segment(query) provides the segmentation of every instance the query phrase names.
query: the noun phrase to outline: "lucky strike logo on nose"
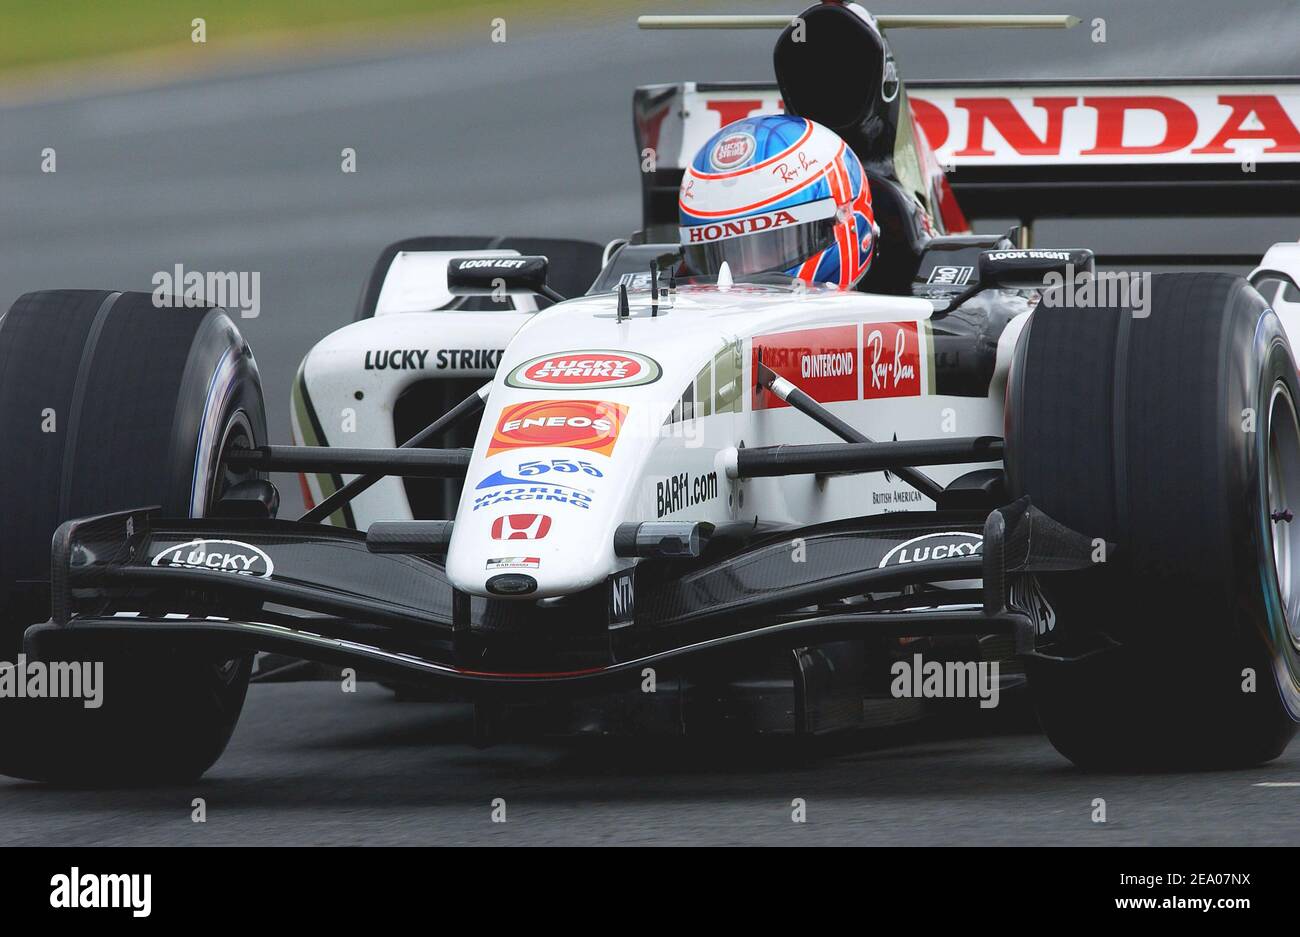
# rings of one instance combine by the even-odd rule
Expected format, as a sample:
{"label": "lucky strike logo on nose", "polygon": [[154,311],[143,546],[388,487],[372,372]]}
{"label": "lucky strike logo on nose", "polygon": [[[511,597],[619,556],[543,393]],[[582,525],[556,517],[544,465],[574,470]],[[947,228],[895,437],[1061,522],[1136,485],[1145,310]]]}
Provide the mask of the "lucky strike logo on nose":
{"label": "lucky strike logo on nose", "polygon": [[514,368],[506,378],[507,386],[522,388],[546,388],[565,389],[591,387],[621,387],[648,384],[659,379],[661,369],[657,362],[647,356],[634,353],[597,350],[568,352],[534,358]]}
{"label": "lucky strike logo on nose", "polygon": [[511,405],[504,408],[500,415],[487,451],[487,455],[528,447],[561,447],[579,449],[607,456],[611,454],[628,411],[627,405],[595,400],[540,400]]}

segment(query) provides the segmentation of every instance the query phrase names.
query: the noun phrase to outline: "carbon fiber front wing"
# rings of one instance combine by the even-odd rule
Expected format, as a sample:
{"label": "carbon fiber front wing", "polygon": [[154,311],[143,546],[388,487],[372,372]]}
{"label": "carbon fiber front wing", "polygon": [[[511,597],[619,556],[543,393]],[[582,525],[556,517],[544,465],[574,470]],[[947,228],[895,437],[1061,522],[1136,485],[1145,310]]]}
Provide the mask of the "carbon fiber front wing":
{"label": "carbon fiber front wing", "polygon": [[215,655],[257,650],[354,667],[394,679],[436,684],[465,697],[597,694],[636,684],[646,669],[726,667],[728,659],[751,649],[799,647],[874,636],[1009,634],[1022,654],[1032,651],[1042,614],[1025,585],[1036,573],[1087,568],[1093,542],[1055,523],[1023,500],[987,514],[971,512],[895,513],[782,532],[692,567],[642,565],[587,593],[538,603],[483,599],[455,591],[438,561],[428,557],[371,553],[357,531],[285,521],[164,520],[149,508],[69,521],[57,531],[52,549],[52,620],[27,630],[27,653],[50,660],[70,650],[89,654],[97,641],[134,641],[193,649],[209,645]]}

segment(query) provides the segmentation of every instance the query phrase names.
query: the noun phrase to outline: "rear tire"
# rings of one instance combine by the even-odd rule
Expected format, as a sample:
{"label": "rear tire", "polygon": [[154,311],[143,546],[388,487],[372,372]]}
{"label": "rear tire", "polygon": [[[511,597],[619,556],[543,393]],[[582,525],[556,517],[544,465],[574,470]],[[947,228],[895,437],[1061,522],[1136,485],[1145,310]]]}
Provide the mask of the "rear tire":
{"label": "rear tire", "polygon": [[[0,660],[15,661],[27,626],[49,618],[50,539],[62,520],[158,504],[166,517],[204,516],[226,488],[252,475],[236,476],[221,468],[221,452],[233,445],[259,445],[266,441],[264,402],[256,364],[232,320],[219,308],[155,308],[150,294],[52,290],[24,295],[0,322],[0,464],[0,517],[5,519],[0,531]],[[0,698],[0,773],[27,779],[91,785],[188,780],[204,772],[224,750],[243,704],[252,658],[226,660],[124,646],[87,658],[103,661],[103,705],[89,710],[78,700]]]}
{"label": "rear tire", "polygon": [[1245,279],[1217,274],[1163,274],[1152,277],[1148,318],[1121,307],[1075,310],[1041,306],[1033,312],[1017,347],[1007,404],[1007,474],[1011,497],[1026,495],[1053,518],[1092,537],[1119,544],[1114,556],[1086,573],[1040,577],[1058,624],[1027,663],[1030,689],[1040,722],[1056,749],[1083,768],[1133,770],[1246,766],[1274,759],[1285,749],[1300,717],[1300,540],[1289,523],[1270,518],[1290,503],[1300,535],[1300,388],[1293,356],[1278,318]]}

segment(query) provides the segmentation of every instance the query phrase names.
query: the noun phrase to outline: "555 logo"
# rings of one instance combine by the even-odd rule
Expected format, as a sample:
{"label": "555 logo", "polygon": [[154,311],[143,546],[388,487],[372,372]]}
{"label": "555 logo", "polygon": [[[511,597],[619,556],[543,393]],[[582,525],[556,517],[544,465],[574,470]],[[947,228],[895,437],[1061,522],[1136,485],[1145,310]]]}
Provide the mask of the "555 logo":
{"label": "555 logo", "polygon": [[558,447],[578,449],[606,456],[612,453],[629,409],[626,405],[597,400],[539,400],[510,405],[501,411],[486,455],[532,447]]}
{"label": "555 logo", "polygon": [[[545,502],[568,505],[582,509],[589,509],[593,499],[594,489],[581,484],[591,479],[603,477],[603,472],[587,461],[561,458],[521,462],[511,471],[499,469],[482,479],[476,486],[472,510],[477,511],[484,507],[515,502]],[[497,539],[516,539],[511,537],[499,537],[495,525],[492,534]],[[538,533],[538,538],[544,536],[549,527],[549,518],[546,528]],[[494,525],[502,522],[499,517]]]}

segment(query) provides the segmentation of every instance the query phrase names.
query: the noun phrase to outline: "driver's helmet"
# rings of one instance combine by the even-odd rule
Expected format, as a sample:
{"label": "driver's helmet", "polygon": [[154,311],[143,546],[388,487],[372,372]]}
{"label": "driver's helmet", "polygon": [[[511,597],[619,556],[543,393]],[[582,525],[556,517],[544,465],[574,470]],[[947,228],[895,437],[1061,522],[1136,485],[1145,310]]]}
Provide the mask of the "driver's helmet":
{"label": "driver's helmet", "polygon": [[876,233],[868,183],[858,156],[833,131],[804,118],[785,115],[748,116],[724,127],[705,143],[684,173],[679,195],[680,233],[684,263],[689,273],[716,276],[725,261],[733,277],[768,272],[783,273],[810,284],[823,282],[848,290],[866,274],[871,263]]}

